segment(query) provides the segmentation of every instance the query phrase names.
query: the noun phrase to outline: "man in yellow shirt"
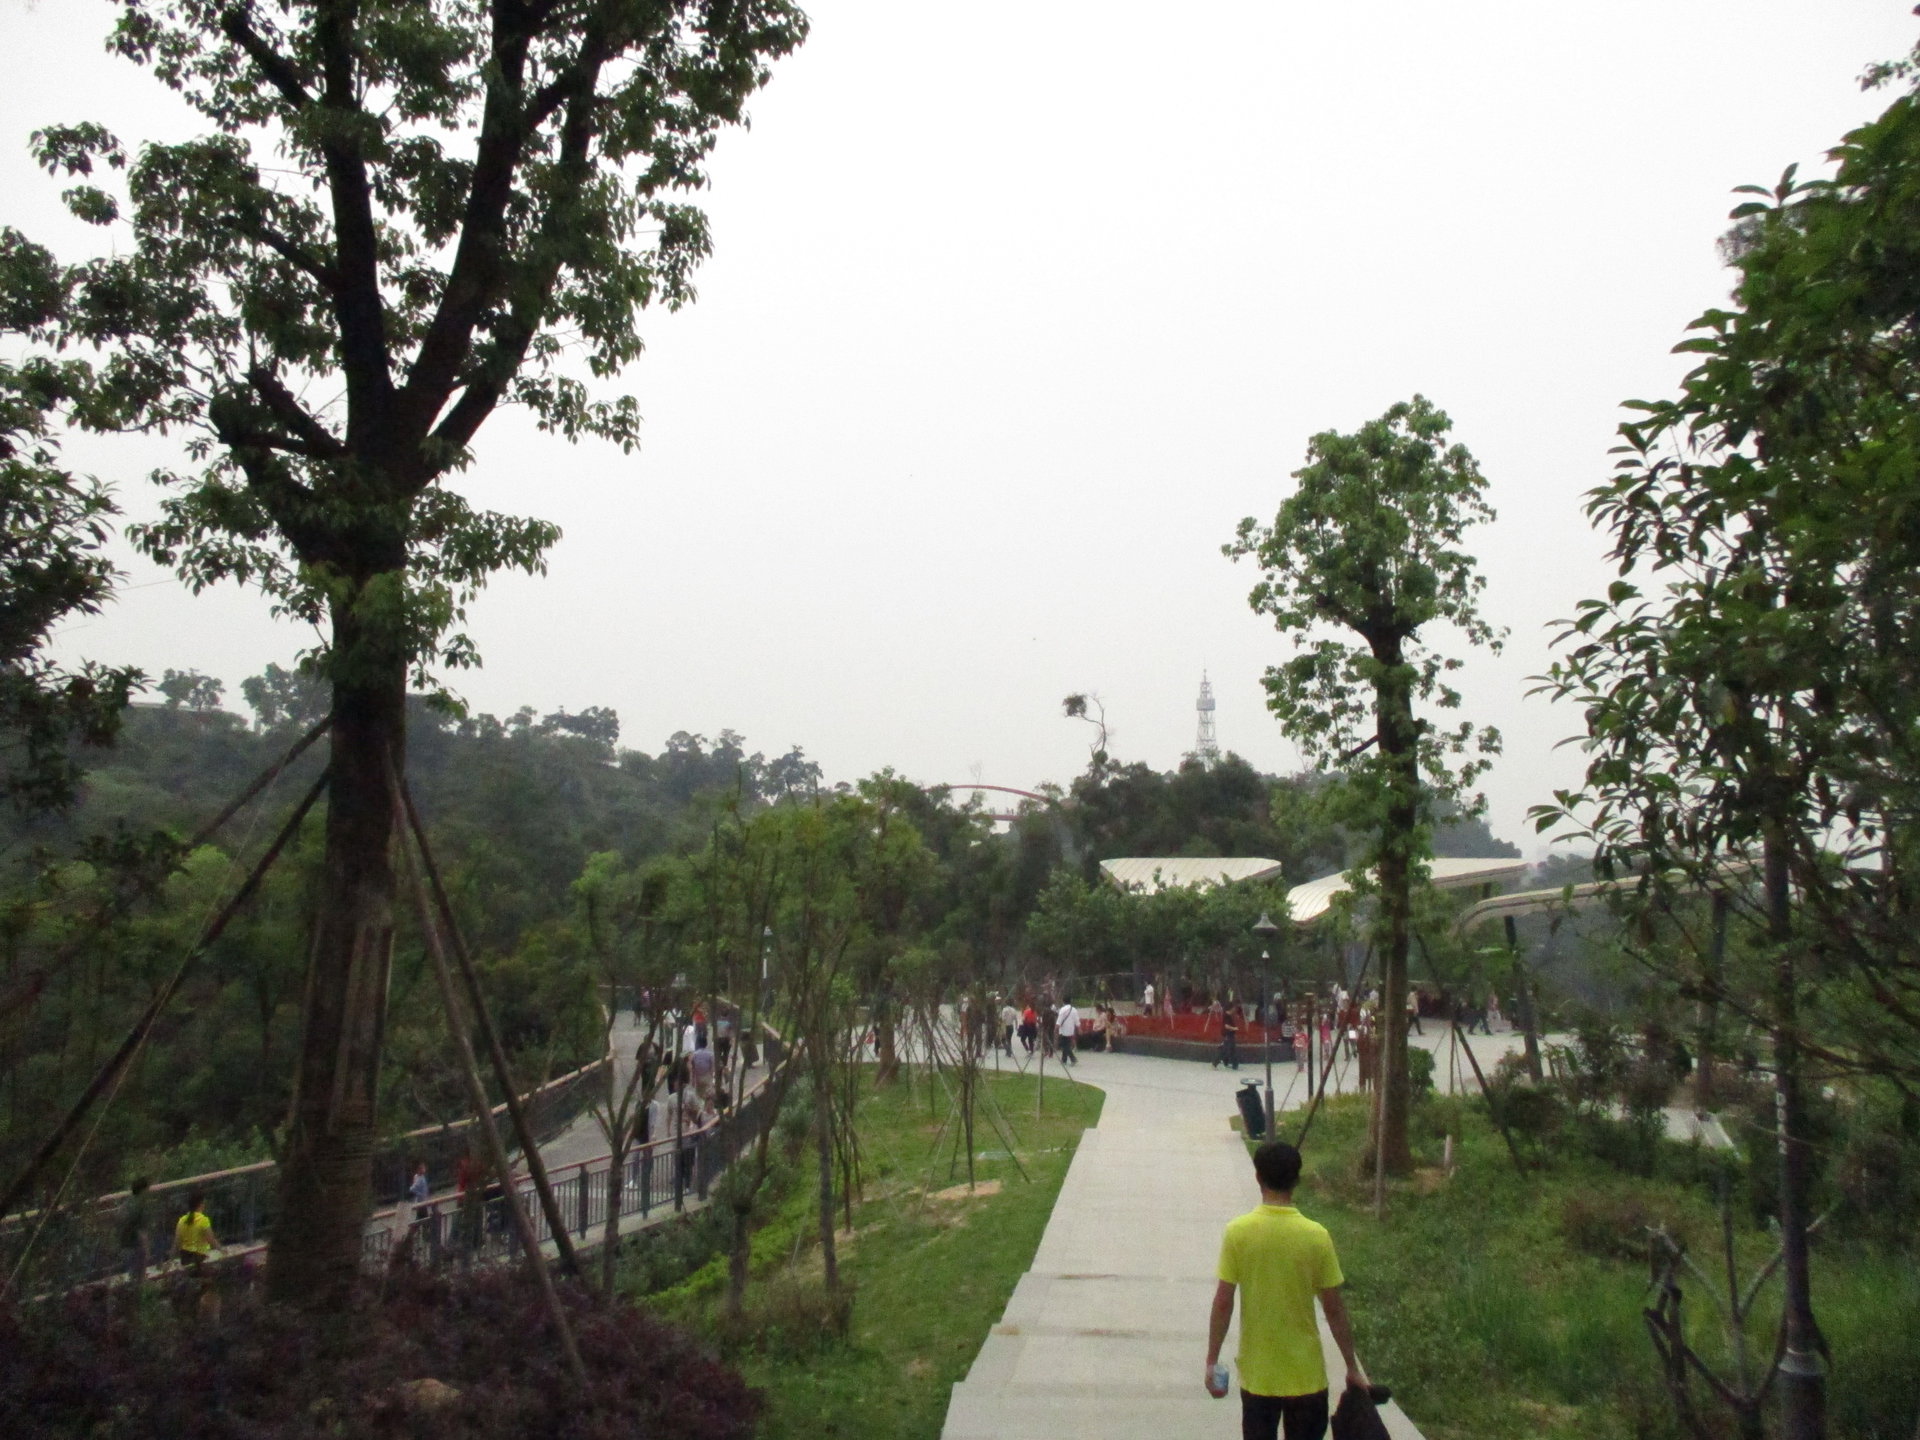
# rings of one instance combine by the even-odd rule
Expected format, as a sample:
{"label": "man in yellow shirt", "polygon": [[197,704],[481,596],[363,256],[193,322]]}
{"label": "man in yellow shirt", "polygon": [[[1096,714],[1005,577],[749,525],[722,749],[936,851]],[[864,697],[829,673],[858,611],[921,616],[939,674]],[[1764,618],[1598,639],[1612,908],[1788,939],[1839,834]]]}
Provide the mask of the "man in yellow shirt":
{"label": "man in yellow shirt", "polygon": [[1253,1157],[1263,1205],[1229,1223],[1223,1237],[1209,1331],[1206,1365],[1208,1392],[1217,1394],[1215,1372],[1239,1291],[1243,1298],[1238,1365],[1241,1387],[1243,1440],[1276,1440],[1283,1423],[1285,1440],[1318,1440],[1325,1434],[1329,1413],[1328,1379],[1313,1305],[1317,1297],[1346,1366],[1346,1385],[1367,1388],[1368,1380],[1355,1352],[1349,1320],[1339,1288],[1344,1280],[1328,1231],[1296,1210],[1291,1202],[1302,1164],[1299,1151],[1284,1141],[1272,1140],[1260,1146]]}
{"label": "man in yellow shirt", "polygon": [[177,1221],[175,1231],[175,1249],[183,1264],[199,1271],[215,1248],[219,1248],[212,1231],[210,1220],[203,1211],[204,1196],[196,1191],[189,1196],[186,1212]]}

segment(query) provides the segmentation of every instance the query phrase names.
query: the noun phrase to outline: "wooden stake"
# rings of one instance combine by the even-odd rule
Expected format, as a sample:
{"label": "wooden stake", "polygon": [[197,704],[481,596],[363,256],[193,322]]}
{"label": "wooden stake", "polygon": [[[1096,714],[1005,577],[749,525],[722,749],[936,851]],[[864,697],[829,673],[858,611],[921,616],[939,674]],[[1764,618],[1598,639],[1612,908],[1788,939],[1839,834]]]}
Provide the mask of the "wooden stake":
{"label": "wooden stake", "polygon": [[449,941],[496,1080],[502,1092],[510,1124],[524,1158],[565,1272],[585,1278],[553,1190],[534,1133],[525,1115],[504,1050],[490,1016],[473,962],[459,927],[409,789],[393,775],[393,767],[389,764],[389,775],[415,843]]}
{"label": "wooden stake", "polygon": [[398,789],[393,802],[402,833],[401,855],[433,966],[463,1079],[478,1122],[490,1162],[498,1177],[519,1240],[557,1333],[569,1371],[584,1396],[588,1383],[584,1364],[530,1220],[520,1200],[503,1143],[482,1083],[440,936],[412,850],[405,842],[406,818]]}

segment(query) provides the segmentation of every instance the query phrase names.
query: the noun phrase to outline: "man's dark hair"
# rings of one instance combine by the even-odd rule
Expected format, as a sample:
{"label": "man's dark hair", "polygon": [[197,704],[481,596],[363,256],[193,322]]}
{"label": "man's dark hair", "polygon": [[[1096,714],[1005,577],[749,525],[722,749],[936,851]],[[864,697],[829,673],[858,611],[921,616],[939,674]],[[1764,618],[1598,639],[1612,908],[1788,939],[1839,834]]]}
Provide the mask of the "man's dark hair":
{"label": "man's dark hair", "polygon": [[1254,1153],[1253,1161],[1258,1179],[1264,1189],[1278,1193],[1289,1193],[1295,1188],[1302,1168],[1302,1157],[1297,1148],[1287,1142],[1275,1139],[1261,1144]]}

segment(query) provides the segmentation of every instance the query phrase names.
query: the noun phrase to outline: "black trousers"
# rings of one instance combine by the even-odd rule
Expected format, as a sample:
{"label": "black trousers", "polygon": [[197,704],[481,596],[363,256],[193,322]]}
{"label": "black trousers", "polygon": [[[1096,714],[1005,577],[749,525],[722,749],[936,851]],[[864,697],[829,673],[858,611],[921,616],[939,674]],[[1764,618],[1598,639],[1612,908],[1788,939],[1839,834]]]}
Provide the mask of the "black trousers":
{"label": "black trousers", "polygon": [[1242,1389],[1240,1393],[1242,1405],[1242,1440],[1274,1440],[1284,1434],[1284,1440],[1320,1440],[1325,1435],[1329,1417],[1329,1393],[1325,1389],[1310,1394],[1284,1397],[1257,1395]]}

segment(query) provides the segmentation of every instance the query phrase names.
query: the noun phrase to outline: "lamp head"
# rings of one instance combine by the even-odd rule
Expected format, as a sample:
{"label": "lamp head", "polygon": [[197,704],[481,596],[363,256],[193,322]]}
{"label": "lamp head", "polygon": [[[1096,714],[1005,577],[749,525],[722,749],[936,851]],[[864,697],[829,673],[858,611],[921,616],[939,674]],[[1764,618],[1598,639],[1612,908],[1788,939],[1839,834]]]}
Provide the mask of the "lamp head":
{"label": "lamp head", "polygon": [[1279,933],[1279,927],[1271,920],[1269,915],[1263,910],[1259,918],[1251,928],[1255,934],[1259,935],[1265,939]]}

